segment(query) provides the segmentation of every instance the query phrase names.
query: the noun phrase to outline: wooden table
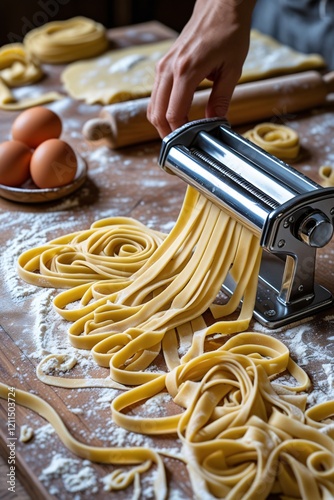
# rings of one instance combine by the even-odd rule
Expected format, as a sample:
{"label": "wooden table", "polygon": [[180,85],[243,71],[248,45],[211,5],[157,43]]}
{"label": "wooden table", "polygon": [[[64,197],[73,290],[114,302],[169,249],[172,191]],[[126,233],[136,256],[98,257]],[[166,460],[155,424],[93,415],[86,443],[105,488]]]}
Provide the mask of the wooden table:
{"label": "wooden table", "polygon": [[[177,218],[186,188],[181,180],[162,171],[156,164],[161,145],[159,141],[115,151],[89,144],[82,138],[81,129],[86,120],[98,115],[100,106],[90,106],[67,98],[49,106],[62,117],[64,127],[63,136],[87,162],[89,167],[88,178],[82,188],[65,199],[39,205],[19,204],[0,198],[1,249],[1,283],[0,292],[1,324],[1,356],[0,379],[10,386],[14,385],[40,395],[57,410],[74,436],[92,445],[117,446],[136,444],[172,448],[178,446],[174,436],[153,439],[117,431],[111,420],[109,406],[114,391],[103,389],[68,390],[44,385],[36,378],[35,366],[51,347],[67,350],[66,323],[56,316],[51,303],[58,290],[42,290],[26,284],[19,279],[15,270],[16,258],[26,249],[37,246],[60,235],[87,228],[97,219],[115,216],[130,216],[156,229],[168,232]],[[42,418],[30,411],[16,406],[16,430],[26,423],[34,429],[35,437],[28,443],[16,442],[16,472],[30,497],[39,499],[58,498],[64,499],[89,497],[110,498],[110,493],[104,492],[101,478],[111,471],[111,467],[83,462],[68,451]],[[253,322],[250,328],[276,336],[289,346],[294,359],[307,370],[314,384],[311,402],[334,398],[333,366],[334,350],[334,307],[300,323],[272,332]],[[334,106],[329,106],[298,115],[276,118],[289,124],[299,132],[303,147],[302,157],[295,167],[319,182],[318,170],[321,164],[334,163]],[[145,33],[151,33],[157,40],[172,36],[173,32],[156,23],[141,26],[112,30],[109,35],[117,45],[124,46],[139,43],[145,38]],[[179,461],[165,460],[172,499],[192,499],[193,495],[185,468]],[[76,492],[66,490],[64,473],[52,473],[47,469],[55,455],[68,459],[69,474],[76,474],[84,467],[88,467],[85,490]],[[334,292],[334,242],[318,252],[317,281]],[[8,457],[7,402],[0,400],[1,417],[0,440],[1,450],[6,464]],[[62,91],[59,76],[62,67],[46,65],[47,76],[42,85]],[[10,127],[17,113],[1,111],[0,116],[0,136],[2,141],[8,139]],[[107,377],[106,369],[94,366],[87,360],[86,366],[91,376]],[[7,491],[6,478],[1,477],[1,498],[12,498],[12,493]],[[111,494],[120,499],[130,498],[128,490]],[[146,482],[145,498],[152,498],[152,491]]]}

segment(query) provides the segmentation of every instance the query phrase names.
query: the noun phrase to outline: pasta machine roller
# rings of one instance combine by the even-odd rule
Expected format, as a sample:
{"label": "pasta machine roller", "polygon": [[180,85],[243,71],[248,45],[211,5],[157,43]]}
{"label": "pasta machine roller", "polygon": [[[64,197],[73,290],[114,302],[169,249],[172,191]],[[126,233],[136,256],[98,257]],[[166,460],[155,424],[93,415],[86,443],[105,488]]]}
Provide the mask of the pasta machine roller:
{"label": "pasta machine roller", "polygon": [[[264,250],[261,263],[254,316],[260,322],[270,328],[277,328],[309,316],[333,304],[332,293],[315,282],[316,249],[323,247],[330,242],[333,234],[334,208],[334,188],[323,188],[286,163],[269,154],[231,129],[227,121],[217,118],[193,121],[181,127],[164,138],[158,163],[167,171],[175,174],[194,187],[220,208],[243,224],[259,238],[260,244]],[[229,275],[222,288],[229,294],[233,294],[235,284]]]}

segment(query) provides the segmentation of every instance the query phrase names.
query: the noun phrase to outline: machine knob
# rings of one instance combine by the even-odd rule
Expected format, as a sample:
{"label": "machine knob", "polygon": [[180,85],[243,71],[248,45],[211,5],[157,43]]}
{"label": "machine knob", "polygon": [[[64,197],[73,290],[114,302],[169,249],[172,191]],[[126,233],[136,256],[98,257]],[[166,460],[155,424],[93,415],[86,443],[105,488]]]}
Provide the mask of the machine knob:
{"label": "machine knob", "polygon": [[315,212],[305,217],[299,226],[298,233],[298,237],[308,245],[312,247],[320,248],[326,245],[331,239],[333,235],[333,226],[329,220],[326,215],[321,212]]}

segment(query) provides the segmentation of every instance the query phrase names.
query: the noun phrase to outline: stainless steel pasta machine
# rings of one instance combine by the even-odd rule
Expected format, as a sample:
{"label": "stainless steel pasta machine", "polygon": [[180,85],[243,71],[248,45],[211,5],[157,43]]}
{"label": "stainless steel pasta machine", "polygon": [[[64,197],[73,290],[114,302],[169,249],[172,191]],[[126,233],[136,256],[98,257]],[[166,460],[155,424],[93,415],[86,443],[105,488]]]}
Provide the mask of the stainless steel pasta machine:
{"label": "stainless steel pasta machine", "polygon": [[[175,174],[198,190],[220,208],[243,224],[260,239],[260,244],[264,250],[260,270],[254,318],[269,328],[277,328],[309,316],[333,304],[333,296],[329,291],[315,282],[316,251],[329,243],[333,235],[334,207],[334,188],[323,188],[286,163],[269,154],[232,130],[226,120],[215,118],[193,121],[181,127],[164,138],[158,163],[167,171]],[[233,293],[235,284],[229,276],[222,288],[229,294]]]}

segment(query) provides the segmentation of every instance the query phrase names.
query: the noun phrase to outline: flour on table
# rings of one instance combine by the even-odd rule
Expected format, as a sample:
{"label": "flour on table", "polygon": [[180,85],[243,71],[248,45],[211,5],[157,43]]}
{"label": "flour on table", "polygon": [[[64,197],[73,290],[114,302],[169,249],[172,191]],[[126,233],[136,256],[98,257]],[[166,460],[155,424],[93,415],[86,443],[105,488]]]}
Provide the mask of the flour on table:
{"label": "flour on table", "polygon": [[91,489],[92,494],[98,492],[97,483],[97,477],[95,471],[90,465],[91,463],[87,460],[82,461],[78,459],[72,459],[60,454],[55,454],[47,467],[43,469],[39,479],[43,482],[47,484],[51,479],[59,477],[61,478],[66,491],[74,493]]}
{"label": "flour on table", "polygon": [[138,54],[130,54],[112,64],[108,69],[108,72],[111,74],[119,72],[123,72],[128,71],[140,62],[146,59],[147,58],[143,55]]}

